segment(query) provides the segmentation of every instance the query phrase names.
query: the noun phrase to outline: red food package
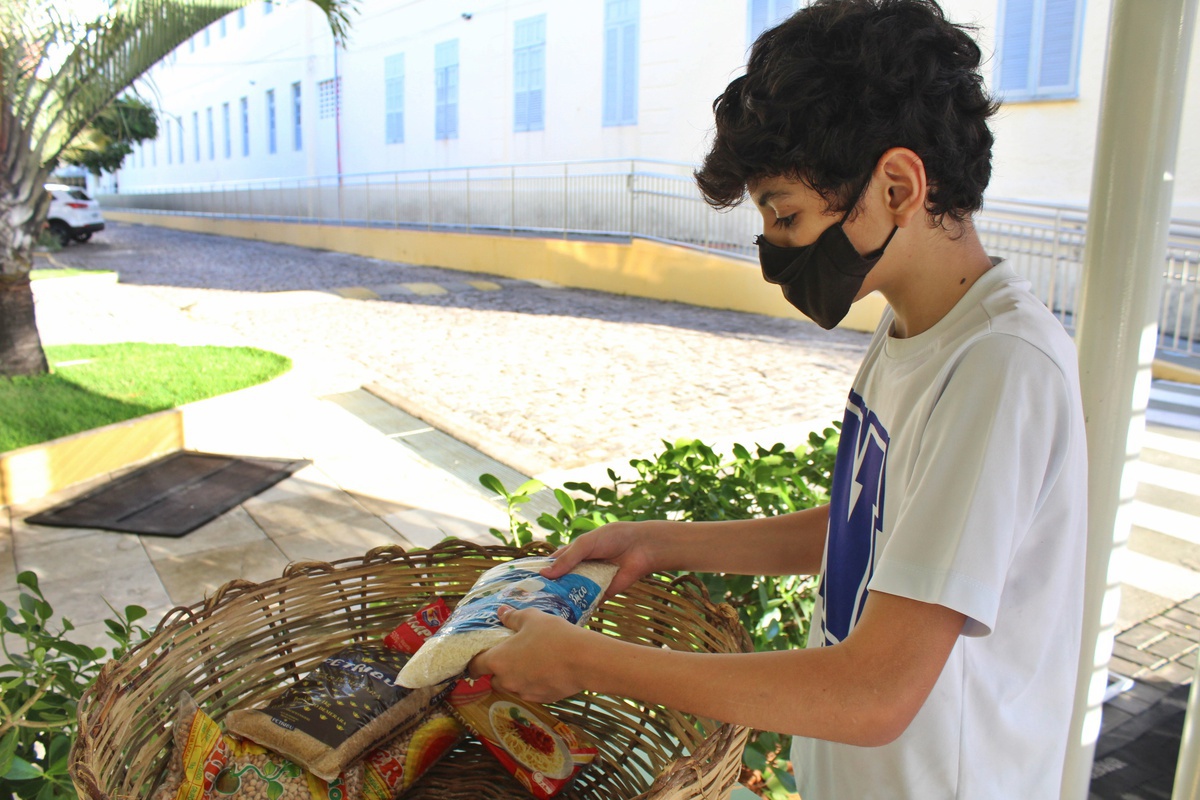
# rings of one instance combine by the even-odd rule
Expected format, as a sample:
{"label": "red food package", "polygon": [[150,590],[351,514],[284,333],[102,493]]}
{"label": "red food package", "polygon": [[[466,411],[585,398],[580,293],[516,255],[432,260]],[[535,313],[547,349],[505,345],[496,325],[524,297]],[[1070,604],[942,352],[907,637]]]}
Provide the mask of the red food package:
{"label": "red food package", "polygon": [[411,655],[417,652],[427,639],[433,635],[444,623],[450,614],[450,610],[443,599],[439,597],[419,610],[410,619],[398,626],[384,638],[383,642],[386,647]]}
{"label": "red food package", "polygon": [[536,798],[548,800],[565,788],[597,756],[598,750],[581,729],[558,720],[543,706],[526,702],[492,687],[490,675],[476,680],[460,679],[446,700],[454,713],[517,780]]}

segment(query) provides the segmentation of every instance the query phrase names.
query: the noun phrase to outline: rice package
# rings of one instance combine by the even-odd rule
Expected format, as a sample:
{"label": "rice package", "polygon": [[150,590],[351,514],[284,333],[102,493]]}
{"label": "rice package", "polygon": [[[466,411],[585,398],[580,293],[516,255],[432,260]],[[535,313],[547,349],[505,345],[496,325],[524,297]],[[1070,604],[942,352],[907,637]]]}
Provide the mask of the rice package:
{"label": "rice package", "polygon": [[545,707],[527,702],[492,687],[489,675],[476,680],[464,679],[457,682],[447,701],[453,712],[514,777],[534,796],[542,800],[549,800],[569,785],[581,771],[597,757],[598,749],[580,728],[560,721]]}
{"label": "rice package", "polygon": [[552,558],[530,557],[507,562],[485,572],[455,608],[446,622],[412,657],[399,673],[398,683],[403,686],[421,688],[436,686],[461,675],[473,657],[511,635],[498,618],[498,609],[503,605],[516,609],[535,608],[560,616],[574,624],[585,625],[618,569],[615,564],[599,561],[584,561],[567,574],[552,580],[540,576],[540,571],[553,563]]}
{"label": "rice package", "polygon": [[323,779],[334,781],[349,765],[386,740],[417,724],[451,687],[409,689],[396,684],[396,678],[410,657],[379,643],[363,643],[346,648],[326,660],[264,708],[232,711],[226,720],[229,730],[288,758]]}
{"label": "rice package", "polygon": [[389,741],[329,781],[318,777],[290,760],[242,737],[222,732],[220,726],[199,708],[186,692],[181,697],[173,734],[174,747],[165,780],[152,800],[354,800],[395,800],[407,791],[426,770],[459,742],[466,730],[446,711],[438,709],[404,734]]}

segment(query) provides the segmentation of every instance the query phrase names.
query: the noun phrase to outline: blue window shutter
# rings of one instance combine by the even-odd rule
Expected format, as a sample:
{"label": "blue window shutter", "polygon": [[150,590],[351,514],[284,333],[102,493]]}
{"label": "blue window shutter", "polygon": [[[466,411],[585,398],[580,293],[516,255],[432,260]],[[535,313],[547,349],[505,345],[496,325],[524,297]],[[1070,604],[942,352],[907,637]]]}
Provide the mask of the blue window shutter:
{"label": "blue window shutter", "polygon": [[384,61],[385,83],[385,143],[404,143],[404,53],[386,57]]}
{"label": "blue window shutter", "polygon": [[458,39],[437,44],[435,48],[435,85],[436,89],[435,108],[435,134],[438,139],[458,138]]}
{"label": "blue window shutter", "polygon": [[545,47],[544,43],[532,48],[531,54],[530,79],[528,93],[528,118],[530,130],[544,130],[545,56]]}
{"label": "blue window shutter", "polygon": [[638,70],[638,27],[636,22],[624,26],[622,33],[622,91],[621,122],[625,124],[635,124],[637,120]]}
{"label": "blue window shutter", "polygon": [[605,49],[603,107],[603,125],[637,124],[639,13],[638,0],[605,0]]}
{"label": "blue window shutter", "polygon": [[749,21],[750,31],[749,36],[751,43],[755,40],[759,34],[767,28],[770,20],[770,10],[771,0],[751,0],[749,7],[750,20]]}
{"label": "blue window shutter", "polygon": [[605,30],[605,62],[603,110],[603,122],[607,125],[614,125],[619,123],[619,95],[620,77],[619,73],[620,61],[620,41],[618,29],[610,27]]}
{"label": "blue window shutter", "polygon": [[1000,53],[1001,62],[998,88],[1000,92],[1026,93],[1032,90],[1030,78],[1031,64],[1031,46],[1034,27],[1034,0],[1004,0],[1004,14]]}
{"label": "blue window shutter", "polygon": [[448,90],[447,115],[446,119],[447,125],[447,138],[458,138],[458,79],[459,67],[456,63],[448,69]]}
{"label": "blue window shutter", "polygon": [[514,26],[514,131],[542,130],[544,126],[543,96],[545,83],[545,14],[517,21]]}
{"label": "blue window shutter", "polygon": [[529,59],[527,50],[520,50],[514,54],[514,130],[519,131],[529,130],[529,72],[528,63]]}
{"label": "blue window shutter", "polygon": [[1044,17],[1038,85],[1039,91],[1071,91],[1073,84],[1074,46],[1077,28],[1076,19],[1078,7],[1076,0],[1044,0]]}

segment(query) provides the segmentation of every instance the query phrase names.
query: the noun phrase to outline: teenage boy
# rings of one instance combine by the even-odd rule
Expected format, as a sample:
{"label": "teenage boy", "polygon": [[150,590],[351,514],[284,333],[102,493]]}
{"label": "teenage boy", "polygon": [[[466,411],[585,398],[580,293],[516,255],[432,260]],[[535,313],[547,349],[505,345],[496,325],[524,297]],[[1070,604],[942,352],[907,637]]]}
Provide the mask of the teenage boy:
{"label": "teenage boy", "polygon": [[537,701],[553,701],[587,688],[795,736],[792,757],[803,800],[882,798],[1058,798],[1079,659],[1085,535],[1085,439],[1074,348],[1059,324],[1008,266],[989,260],[971,223],[990,175],[992,102],[982,88],[979,47],[930,0],[820,0],[758,38],[746,71],[714,103],[717,135],[696,180],[710,204],[728,208],[748,194],[765,218],[759,245],[763,275],[794,305],[827,329],[837,324],[854,300],[878,290],[890,303],[849,393],[829,505],[775,518],[713,523],[646,522],[609,524],[562,549],[547,576],[555,578],[583,559],[603,558],[621,565],[610,595],[650,572],[668,570],[822,575],[808,649],[738,655],[688,654],[631,645],[533,611],[510,612],[503,621],[518,635],[474,659],[473,674],[494,673],[496,685]]}

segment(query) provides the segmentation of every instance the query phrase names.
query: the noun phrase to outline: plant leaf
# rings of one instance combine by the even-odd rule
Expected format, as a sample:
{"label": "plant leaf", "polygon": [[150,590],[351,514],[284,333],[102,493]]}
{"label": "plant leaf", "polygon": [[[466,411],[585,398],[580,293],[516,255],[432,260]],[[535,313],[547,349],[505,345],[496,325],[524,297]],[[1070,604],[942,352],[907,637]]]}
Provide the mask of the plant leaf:
{"label": "plant leaf", "polygon": [[505,497],[509,496],[502,483],[493,475],[486,473],[479,476],[479,482],[486,488],[498,495]]}
{"label": "plant leaf", "polygon": [[8,768],[0,778],[13,781],[21,781],[38,779],[43,777],[43,773],[41,769],[18,756],[13,756]]}

